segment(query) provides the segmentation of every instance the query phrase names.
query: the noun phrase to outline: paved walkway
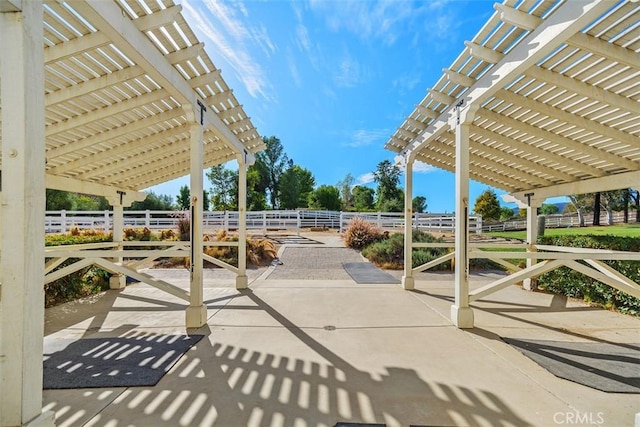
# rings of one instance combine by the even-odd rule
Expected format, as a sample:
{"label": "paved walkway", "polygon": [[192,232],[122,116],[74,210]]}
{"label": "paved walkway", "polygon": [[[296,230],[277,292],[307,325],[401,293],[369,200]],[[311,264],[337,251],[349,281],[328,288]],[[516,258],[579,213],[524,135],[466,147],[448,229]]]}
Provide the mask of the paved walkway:
{"label": "paved walkway", "polygon": [[[348,279],[300,279],[272,276],[292,260],[314,258],[321,254],[337,253],[339,238],[310,235],[324,245],[283,248],[283,266],[251,270],[251,290],[239,292],[233,288],[233,277],[219,269],[206,272],[204,293],[208,311],[207,326],[191,332],[206,335],[154,387],[48,390],[44,393],[45,408],[57,412],[59,426],[333,426],[341,423],[377,423],[391,426],[525,426],[580,425],[633,426],[635,414],[640,411],[640,397],[636,394],[610,394],[557,378],[504,342],[501,338],[527,339],[531,338],[575,342],[598,341],[621,345],[640,342],[638,319],[598,309],[554,295],[525,292],[515,285],[473,304],[477,328],[465,331],[454,328],[448,318],[453,295],[451,273],[420,274],[412,293],[394,285],[359,285]],[[46,340],[73,338],[184,334],[185,302],[143,284],[134,284],[119,292],[113,292],[46,310]],[[187,270],[149,271],[180,286],[189,287]],[[472,287],[481,286],[501,275],[492,273],[471,274]]]}

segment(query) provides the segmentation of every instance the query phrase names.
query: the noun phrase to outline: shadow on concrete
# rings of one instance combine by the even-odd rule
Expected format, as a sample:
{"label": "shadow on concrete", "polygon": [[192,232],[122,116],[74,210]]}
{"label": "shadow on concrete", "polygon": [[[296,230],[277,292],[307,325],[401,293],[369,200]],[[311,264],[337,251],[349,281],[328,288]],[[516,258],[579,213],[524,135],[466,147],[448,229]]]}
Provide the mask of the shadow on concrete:
{"label": "shadow on concrete", "polygon": [[[382,423],[388,425],[501,425],[524,426],[530,425],[492,392],[450,383],[424,381],[414,370],[391,366],[386,368],[384,374],[373,374],[358,369],[312,337],[301,328],[250,290],[241,293],[300,341],[324,359],[326,363],[256,351],[247,346],[231,345],[216,341],[215,333],[206,326],[188,332],[205,335],[155,387],[141,387],[79,390],[73,407],[62,407],[51,395],[46,410],[58,411],[58,425],[139,425],[162,426],[192,425],[215,426],[267,426],[320,425],[333,426],[339,423]],[[226,298],[207,301],[216,304]]]}

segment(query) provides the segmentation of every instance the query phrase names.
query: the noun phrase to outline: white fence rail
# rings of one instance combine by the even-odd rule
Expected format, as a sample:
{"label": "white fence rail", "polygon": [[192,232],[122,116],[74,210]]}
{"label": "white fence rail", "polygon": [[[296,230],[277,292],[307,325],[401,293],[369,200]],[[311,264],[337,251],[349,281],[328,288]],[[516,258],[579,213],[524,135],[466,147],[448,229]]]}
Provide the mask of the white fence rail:
{"label": "white fence rail", "polygon": [[[394,229],[398,230],[404,228],[404,213],[363,212],[358,213],[348,212],[304,210],[296,211],[281,211],[267,211],[247,212],[247,229],[259,230],[298,230],[316,227],[343,230],[353,218],[359,217],[373,223],[386,230]],[[112,211],[63,211],[46,211],[45,228],[47,233],[64,233],[74,228],[82,230],[89,229],[111,230],[113,220]],[[174,229],[181,218],[188,213],[180,211],[124,211],[124,228]],[[414,227],[426,231],[454,232],[455,227],[455,217],[450,214],[415,214],[413,220]],[[216,229],[233,230],[239,228],[238,211],[215,211],[203,213],[203,224],[205,229]],[[469,222],[471,232],[481,233],[482,229],[481,217],[470,217]]]}
{"label": "white fence rail", "polygon": [[[545,228],[560,228],[579,227],[579,222],[577,213],[571,214],[563,214],[545,215]],[[484,224],[482,228],[483,232],[501,231],[522,230],[526,229],[526,220],[511,220],[493,224]],[[600,224],[603,225],[624,223],[624,212],[613,212],[610,220],[605,211],[600,216]],[[593,222],[593,214],[584,214],[584,225],[591,225]],[[628,220],[631,222],[636,222],[636,217],[635,212],[630,212]]]}

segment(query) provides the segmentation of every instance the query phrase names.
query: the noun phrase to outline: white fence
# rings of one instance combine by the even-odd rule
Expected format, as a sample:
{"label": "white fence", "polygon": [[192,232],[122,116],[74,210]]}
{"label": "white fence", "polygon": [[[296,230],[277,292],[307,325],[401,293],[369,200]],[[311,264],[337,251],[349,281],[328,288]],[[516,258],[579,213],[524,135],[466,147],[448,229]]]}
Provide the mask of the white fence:
{"label": "white fence", "polygon": [[[577,213],[571,214],[563,214],[545,215],[545,228],[560,228],[579,227],[579,223]],[[499,231],[522,230],[526,229],[526,220],[511,220],[493,224],[484,224],[482,228],[483,232]],[[612,224],[624,223],[624,212],[612,212]],[[593,222],[593,214],[584,214],[584,225],[591,225]],[[605,225],[609,224],[609,219],[605,211],[600,216],[600,224]],[[629,222],[636,222],[635,210],[629,213]]]}
{"label": "white fence", "polygon": [[[255,230],[295,230],[306,229],[316,227],[343,230],[353,218],[359,217],[375,224],[384,229],[402,229],[404,225],[404,213],[363,212],[359,213],[309,210],[289,211],[278,211],[267,211],[247,212],[247,228]],[[46,211],[45,228],[47,233],[64,233],[74,228],[82,229],[98,229],[110,231],[112,227],[112,211],[66,211]],[[188,213],[180,211],[124,211],[124,228],[174,229],[181,218]],[[414,227],[426,231],[454,232],[455,227],[455,217],[450,214],[415,214],[413,220]],[[238,211],[216,211],[203,213],[203,225],[205,229],[219,229],[232,230],[238,228]],[[471,232],[481,233],[482,229],[481,217],[469,217],[469,228]]]}

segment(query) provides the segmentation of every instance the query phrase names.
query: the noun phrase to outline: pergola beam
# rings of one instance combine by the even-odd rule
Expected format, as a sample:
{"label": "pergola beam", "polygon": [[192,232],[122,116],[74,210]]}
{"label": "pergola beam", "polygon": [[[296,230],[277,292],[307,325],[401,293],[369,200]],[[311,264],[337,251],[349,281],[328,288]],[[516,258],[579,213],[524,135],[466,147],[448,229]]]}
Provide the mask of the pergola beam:
{"label": "pergola beam", "polygon": [[479,45],[470,41],[465,41],[464,44],[468,48],[471,55],[472,56],[490,64],[496,64],[502,60],[505,55],[492,49]]}
{"label": "pergola beam", "polygon": [[[109,176],[110,181],[122,184],[126,183],[136,188],[147,188],[140,184],[140,178],[145,179],[145,182],[152,182],[159,181],[157,177],[162,177],[170,175],[176,177],[185,176],[184,172],[175,176],[175,171],[184,170],[185,165],[189,165],[189,151],[187,150],[171,157],[170,160],[166,158],[155,159],[152,161],[144,162],[129,170],[120,172]],[[216,164],[223,163],[234,158],[232,150],[226,149],[205,154],[204,161],[205,167],[209,167],[212,164]],[[152,168],[157,172],[150,174],[144,169]]]}
{"label": "pergola beam", "polygon": [[[587,119],[583,117],[539,101],[505,90],[501,90],[496,93],[496,97],[512,104],[518,106],[543,114],[550,118],[554,118],[574,126],[599,135],[604,137],[613,139],[632,146],[636,145],[638,141],[637,137],[612,127],[604,125],[594,120]],[[619,157],[616,161],[626,161],[626,159]],[[631,164],[626,165],[631,167]]]}
{"label": "pergola beam", "polygon": [[75,56],[83,52],[93,50],[111,43],[108,36],[98,32],[85,35],[69,41],[52,46],[46,47],[44,51],[45,64],[48,64],[66,59],[70,57]]}
{"label": "pergola beam", "polygon": [[[52,149],[47,152],[47,158],[50,160],[72,153],[77,153],[86,148],[127,135],[133,132],[147,129],[150,126],[157,123],[164,122],[184,116],[184,111],[181,109],[172,109],[159,114],[149,116],[143,119],[138,120],[123,126],[118,127],[102,133],[97,134],[79,141],[56,148]],[[59,174],[64,172],[70,170],[66,163],[48,170],[53,174]]]}
{"label": "pergola beam", "polygon": [[157,90],[110,105],[102,107],[87,113],[76,116],[67,120],[58,122],[47,126],[45,131],[47,137],[72,130],[86,125],[106,119],[128,111],[148,105],[166,98],[168,95],[167,91],[162,88]]}
{"label": "pergola beam", "polygon": [[[195,109],[197,104],[197,97],[189,81],[185,80],[181,74],[168,62],[164,56],[148,38],[142,33],[138,29],[130,19],[123,19],[121,10],[115,3],[98,0],[88,0],[84,2],[73,2],[73,7],[79,10],[100,31],[105,33],[120,50],[143,69],[147,70],[151,77],[170,93],[181,104],[186,104]],[[223,139],[238,153],[244,153],[244,146],[217,116],[208,108],[206,111],[202,111],[205,127],[213,126],[217,129]]]}
{"label": "pergola beam", "polygon": [[[473,129],[483,133],[485,135],[489,136],[493,133],[493,139],[530,155],[577,170],[592,176],[602,176],[604,173],[597,168],[578,162],[573,162],[567,163],[567,158],[553,152],[519,140],[492,130],[476,125]],[[487,118],[491,116],[493,121],[497,123],[502,124],[501,120],[502,116],[493,112],[495,116],[487,114],[488,110],[482,110],[477,114],[483,117],[487,116]]]}
{"label": "pergola beam", "polygon": [[536,16],[513,8],[503,4],[496,3],[493,8],[500,13],[500,20],[508,24],[530,31],[536,29],[543,21],[543,19]]}
{"label": "pergola beam", "polygon": [[638,112],[640,108],[640,104],[634,99],[618,95],[613,92],[606,90],[592,84],[586,83],[546,69],[535,65],[526,71],[526,75],[567,90],[579,95],[592,99],[598,100],[598,101],[634,114]]}
{"label": "pergola beam", "polygon": [[[470,177],[482,183],[482,180],[491,182],[493,186],[514,190],[522,187],[521,182],[515,181],[491,171],[483,170],[483,175],[475,171],[470,171]],[[419,153],[416,156],[416,160],[431,164],[450,172],[455,173],[455,165],[451,162],[445,161],[443,157],[436,157],[426,156]]]}
{"label": "pergola beam", "polygon": [[173,64],[179,63],[191,59],[196,58],[201,55],[204,49],[205,44],[201,42],[186,48],[170,53],[166,56],[168,61]]}
{"label": "pergola beam", "polygon": [[582,32],[578,32],[566,42],[570,45],[576,47],[588,52],[591,52],[607,59],[629,67],[638,68],[638,53],[633,50],[608,42]]}
{"label": "pergola beam", "polygon": [[136,191],[129,188],[121,187],[115,187],[92,182],[78,180],[71,178],[46,174],[46,187],[52,189],[106,197],[107,199],[112,198],[118,198],[122,196],[123,200],[137,201],[141,201],[145,200],[147,193]]}
{"label": "pergola beam", "polygon": [[[480,115],[497,123],[525,133],[535,138],[539,138],[559,145],[563,147],[588,156],[616,165],[622,165],[628,168],[635,168],[636,164],[629,160],[579,142],[567,137],[537,127],[526,123],[489,110],[483,109]],[[605,172],[594,167],[582,164],[576,167],[587,171],[593,176],[603,176]],[[567,163],[567,166],[571,166],[575,163],[565,158],[563,163]]]}
{"label": "pergola beam", "polygon": [[175,21],[176,18],[182,10],[182,5],[175,5],[144,16],[136,18],[133,22],[139,30],[144,32],[156,29],[170,24]]}
{"label": "pergola beam", "polygon": [[640,171],[634,171],[632,172],[622,173],[608,176],[555,185],[550,187],[542,188],[537,188],[533,190],[520,191],[511,193],[511,196],[526,204],[527,194],[533,193],[534,196],[543,200],[551,197],[566,196],[573,194],[581,194],[608,191],[615,190],[637,186],[640,181]]}
{"label": "pergola beam", "polygon": [[[553,183],[548,180],[526,172],[519,168],[501,163],[478,154],[478,150],[475,149],[475,144],[469,146],[470,151],[469,156],[471,163],[484,164],[488,167],[482,170],[483,173],[492,175],[506,181],[510,181],[518,186],[523,186],[523,181],[534,182],[540,185],[549,185]],[[441,156],[446,157],[455,158],[455,143],[446,144],[445,142],[439,140],[431,143],[429,146],[440,151]],[[522,177],[521,181],[516,179],[515,180],[514,176]],[[476,143],[474,141],[470,140],[470,143]]]}
{"label": "pergola beam", "polygon": [[131,66],[99,77],[49,93],[45,97],[45,104],[49,106],[87,95],[91,93],[138,77],[145,73],[139,66]]}
{"label": "pergola beam", "polygon": [[[530,33],[492,68],[489,72],[483,75],[465,94],[465,103],[467,107],[471,104],[480,104],[491,97],[499,90],[519,76],[587,25],[607,11],[611,6],[607,1],[593,0],[586,0],[578,2],[565,2],[535,30]],[[448,122],[454,109],[453,105],[448,108],[417,138],[402,152],[419,150],[425,144],[441,132],[450,127]],[[474,50],[479,57],[484,50],[469,42],[465,43],[475,57]],[[493,56],[498,52],[491,50]]]}
{"label": "pergola beam", "polygon": [[[72,169],[83,167],[92,167],[86,172],[76,175],[76,179],[90,179],[93,177],[106,174],[114,170],[122,169],[126,170],[129,164],[133,164],[140,163],[141,158],[148,159],[149,156],[158,156],[156,155],[175,153],[175,148],[171,145],[181,143],[186,137],[189,131],[186,125],[182,125],[145,137],[133,140],[115,147],[104,150],[76,160],[68,163],[74,163]],[[100,163],[106,157],[114,160],[111,163],[94,165]],[[162,143],[162,147],[156,146]]]}
{"label": "pergola beam", "polygon": [[471,87],[477,81],[473,78],[468,76],[451,70],[443,67],[442,71],[447,77],[450,82],[462,86],[467,87]]}
{"label": "pergola beam", "polygon": [[[520,155],[512,154],[500,149],[490,146],[482,144],[473,144],[473,149],[486,153],[487,155],[497,157],[503,159],[508,162],[514,163],[522,166],[523,168],[535,170],[554,177],[568,181],[575,179],[575,176],[561,171],[557,168],[551,167],[535,161],[530,160]],[[499,140],[503,137],[486,129],[476,126],[471,126],[471,133],[474,134],[483,139],[494,139]],[[513,148],[513,151],[518,151],[517,149]],[[550,185],[551,183],[547,178],[547,180]]]}

